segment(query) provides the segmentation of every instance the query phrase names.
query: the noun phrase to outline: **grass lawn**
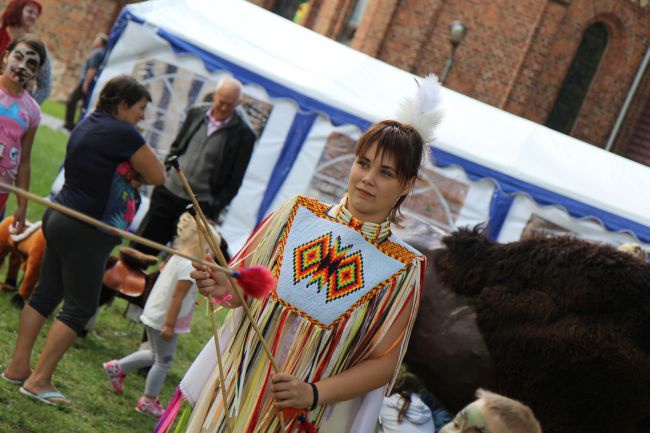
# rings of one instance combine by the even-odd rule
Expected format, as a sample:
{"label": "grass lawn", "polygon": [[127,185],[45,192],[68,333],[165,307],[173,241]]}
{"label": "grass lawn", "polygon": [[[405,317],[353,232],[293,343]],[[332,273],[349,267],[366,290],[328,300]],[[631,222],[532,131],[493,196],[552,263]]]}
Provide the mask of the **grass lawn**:
{"label": "grass lawn", "polygon": [[[78,340],[66,354],[55,372],[54,380],[57,387],[74,403],[68,408],[57,408],[33,401],[19,394],[17,386],[0,380],[0,432],[38,433],[42,432],[55,433],[92,432],[113,433],[152,432],[156,420],[135,412],[134,407],[144,388],[144,377],[134,372],[126,378],[124,394],[118,395],[113,393],[101,368],[101,362],[121,357],[137,349],[141,337],[142,327],[121,316],[126,306],[126,301],[116,300],[111,306],[103,308],[96,326],[86,338]],[[192,333],[181,336],[174,364],[168,375],[161,393],[161,400],[164,406],[168,402],[186,370],[209,336],[209,321],[202,308],[197,307]],[[11,295],[3,292],[0,295],[0,355],[3,365],[10,359],[16,338],[19,312],[8,303]],[[47,322],[36,344],[32,364],[36,362],[51,321]]]}
{"label": "grass lawn", "polygon": [[[43,196],[47,195],[63,161],[65,154],[65,146],[67,141],[67,137],[64,133],[52,130],[46,127],[39,127],[33,147],[32,154],[31,168],[30,191]],[[42,206],[34,203],[28,203],[28,208],[27,219],[31,221],[37,221],[41,219],[44,209]],[[8,201],[5,215],[12,215],[16,207],[15,196],[12,195]]]}
{"label": "grass lawn", "polygon": [[41,106],[41,111],[50,115],[58,118],[64,121],[65,115],[65,103],[51,99],[46,99]]}
{"label": "grass lawn", "polygon": [[[127,303],[122,300],[116,300],[113,305],[103,308],[96,326],[86,338],[78,340],[66,354],[55,372],[54,381],[58,388],[74,403],[71,407],[63,409],[45,405],[22,396],[16,386],[0,380],[0,432],[22,433],[133,432],[150,432],[155,425],[155,420],[135,412],[134,407],[144,388],[144,378],[136,373],[130,374],[126,380],[124,395],[114,395],[100,366],[103,361],[124,356],[137,348],[141,337],[142,327],[131,322],[122,316]],[[31,190],[40,195],[46,195],[64,157],[66,135],[41,126],[38,132],[33,152]],[[169,373],[161,394],[161,402],[166,405],[185,371],[211,333],[209,321],[204,309],[197,307],[192,333],[181,336],[174,365]],[[19,313],[9,302],[12,293],[0,292],[0,365],[6,365],[10,359],[16,339]],[[37,341],[32,360],[32,366],[36,361],[51,321],[47,322]],[[28,218],[34,221],[40,219],[44,208],[30,203],[28,209]],[[7,208],[7,216],[15,210],[15,199],[10,199]],[[4,269],[0,274],[4,279]]]}

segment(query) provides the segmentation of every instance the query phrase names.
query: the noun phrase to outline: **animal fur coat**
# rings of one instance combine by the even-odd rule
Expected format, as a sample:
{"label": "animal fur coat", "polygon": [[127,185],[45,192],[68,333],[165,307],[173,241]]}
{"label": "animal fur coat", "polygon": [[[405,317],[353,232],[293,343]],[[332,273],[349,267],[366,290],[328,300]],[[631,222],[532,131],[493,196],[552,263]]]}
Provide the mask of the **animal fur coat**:
{"label": "animal fur coat", "polygon": [[434,265],[442,282],[458,294],[473,298],[478,326],[486,344],[494,367],[495,383],[493,390],[530,404],[546,433],[617,433],[633,432],[635,423],[650,413],[650,265],[606,245],[598,245],[569,237],[537,238],[506,244],[493,243],[477,231],[461,230],[443,239],[447,250],[438,256]]}

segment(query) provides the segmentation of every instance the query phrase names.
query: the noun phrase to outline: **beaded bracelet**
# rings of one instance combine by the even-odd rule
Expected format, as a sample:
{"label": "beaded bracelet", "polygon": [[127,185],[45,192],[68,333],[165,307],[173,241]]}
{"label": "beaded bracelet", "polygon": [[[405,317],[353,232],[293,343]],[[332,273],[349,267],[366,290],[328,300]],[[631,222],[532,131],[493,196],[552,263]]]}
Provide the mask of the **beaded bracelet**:
{"label": "beaded bracelet", "polygon": [[312,387],[313,397],[313,402],[309,410],[312,411],[315,409],[318,404],[318,400],[319,398],[317,386],[313,383],[310,383],[311,387]]}

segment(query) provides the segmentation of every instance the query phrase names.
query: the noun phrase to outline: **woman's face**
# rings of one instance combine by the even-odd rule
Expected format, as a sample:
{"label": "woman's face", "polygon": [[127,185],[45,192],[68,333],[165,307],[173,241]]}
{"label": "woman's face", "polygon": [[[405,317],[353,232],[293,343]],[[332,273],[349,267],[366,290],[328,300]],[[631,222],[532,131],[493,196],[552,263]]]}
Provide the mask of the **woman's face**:
{"label": "woman's face", "polygon": [[29,32],[32,30],[36,23],[39,16],[39,10],[35,4],[27,4],[23,9],[21,22],[23,27]]}
{"label": "woman's face", "polygon": [[360,154],[354,161],[350,174],[348,184],[348,192],[349,196],[347,207],[351,214],[362,221],[380,223],[387,219],[393,207],[401,196],[408,193],[413,187],[414,179],[403,185],[398,176],[393,156],[388,154],[377,155],[377,144],[373,143],[364,154]]}
{"label": "woman's face", "polygon": [[147,98],[143,97],[143,98],[134,104],[130,108],[124,101],[119,104],[117,112],[115,116],[118,120],[122,120],[135,126],[139,121],[144,120],[145,116],[145,110],[148,103],[149,102]]}
{"label": "woman's face", "polygon": [[28,81],[33,78],[39,69],[40,61],[40,57],[38,53],[28,45],[24,43],[19,43],[13,50],[5,55],[5,70],[4,74],[13,82],[22,87]]}

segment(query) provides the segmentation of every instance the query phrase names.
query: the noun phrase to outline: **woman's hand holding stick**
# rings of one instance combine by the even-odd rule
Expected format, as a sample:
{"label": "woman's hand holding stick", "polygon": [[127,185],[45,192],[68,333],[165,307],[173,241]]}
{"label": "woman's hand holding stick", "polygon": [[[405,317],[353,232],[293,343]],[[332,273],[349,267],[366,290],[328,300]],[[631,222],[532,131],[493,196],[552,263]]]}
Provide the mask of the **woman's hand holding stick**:
{"label": "woman's hand holding stick", "polygon": [[[173,156],[166,161],[173,166],[177,173],[198,215],[197,226],[202,226],[211,250],[218,263],[223,266],[227,263],[212,232],[209,228],[207,219],[204,214],[179,164],[176,156]],[[236,281],[236,277],[231,274],[226,274],[230,280],[233,294],[242,308],[259,340],[276,373],[281,373],[280,368],[276,360],[246,302],[241,290]],[[261,278],[254,278],[249,281],[259,287],[255,287],[256,297],[265,297],[273,288],[267,282],[269,277],[260,275]],[[283,432],[286,431],[283,414],[280,410],[279,415],[280,426]]]}
{"label": "woman's hand holding stick", "polygon": [[[231,421],[228,409],[228,400],[227,389],[220,347],[218,331],[216,323],[215,313],[210,299],[206,297],[211,322],[216,353],[217,357],[219,374],[221,385],[220,384],[224,408],[224,416],[226,427],[228,433],[233,433]],[[199,248],[202,254],[205,252],[204,239],[207,238],[206,228],[200,222],[193,205],[189,205],[188,209],[194,218],[197,228],[197,232],[199,244]]]}

